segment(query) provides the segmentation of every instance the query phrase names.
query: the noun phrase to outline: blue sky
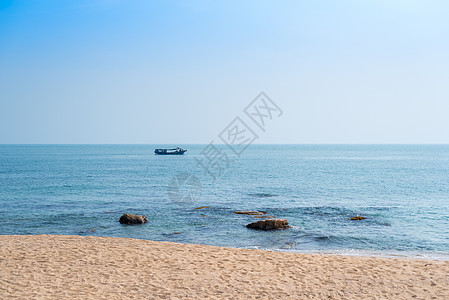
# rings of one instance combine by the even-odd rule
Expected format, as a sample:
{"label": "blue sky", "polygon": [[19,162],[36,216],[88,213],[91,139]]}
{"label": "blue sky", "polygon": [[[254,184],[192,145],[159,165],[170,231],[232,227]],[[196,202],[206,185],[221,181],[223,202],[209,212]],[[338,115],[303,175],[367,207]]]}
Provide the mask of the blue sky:
{"label": "blue sky", "polygon": [[265,91],[284,111],[282,117],[271,122],[257,142],[269,143],[449,143],[449,32],[449,1],[380,0],[364,1],[140,1],[101,0],[53,1],[0,0],[0,143],[139,143],[162,144],[209,143],[229,124],[260,91]]}

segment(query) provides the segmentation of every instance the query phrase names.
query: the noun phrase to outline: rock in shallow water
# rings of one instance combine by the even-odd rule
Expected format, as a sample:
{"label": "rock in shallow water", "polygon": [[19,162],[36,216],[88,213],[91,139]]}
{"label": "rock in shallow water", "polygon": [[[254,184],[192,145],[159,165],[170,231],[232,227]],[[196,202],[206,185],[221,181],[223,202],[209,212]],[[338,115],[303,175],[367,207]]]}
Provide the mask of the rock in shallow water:
{"label": "rock in shallow water", "polygon": [[129,214],[125,214],[121,216],[119,222],[122,224],[142,224],[147,223],[147,217],[144,215],[137,215]]}
{"label": "rock in shallow water", "polygon": [[235,214],[253,215],[262,215],[266,214],[266,212],[260,211],[235,211]]}
{"label": "rock in shallow water", "polygon": [[251,223],[247,225],[245,226],[250,229],[267,230],[282,229],[286,229],[290,228],[290,227],[287,220],[285,219],[266,219],[268,220],[263,220]]}
{"label": "rock in shallow water", "polygon": [[351,217],[350,220],[362,220],[367,219],[365,217],[357,216],[353,217]]}
{"label": "rock in shallow water", "polygon": [[201,207],[197,207],[194,209],[198,210],[208,208],[210,208],[210,206],[199,206]]}

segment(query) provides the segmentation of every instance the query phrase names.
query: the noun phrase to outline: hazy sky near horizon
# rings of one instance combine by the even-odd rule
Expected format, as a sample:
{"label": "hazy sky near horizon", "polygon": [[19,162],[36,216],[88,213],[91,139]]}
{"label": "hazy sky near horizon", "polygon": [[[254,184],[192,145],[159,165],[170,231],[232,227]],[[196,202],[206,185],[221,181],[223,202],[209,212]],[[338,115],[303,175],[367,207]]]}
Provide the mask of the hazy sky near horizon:
{"label": "hazy sky near horizon", "polygon": [[174,144],[219,142],[217,136],[263,90],[282,108],[284,114],[267,125],[267,132],[260,134],[259,143],[449,143],[449,0],[415,0],[229,1],[144,1],[104,0],[50,1],[0,0],[0,143],[127,143]]}

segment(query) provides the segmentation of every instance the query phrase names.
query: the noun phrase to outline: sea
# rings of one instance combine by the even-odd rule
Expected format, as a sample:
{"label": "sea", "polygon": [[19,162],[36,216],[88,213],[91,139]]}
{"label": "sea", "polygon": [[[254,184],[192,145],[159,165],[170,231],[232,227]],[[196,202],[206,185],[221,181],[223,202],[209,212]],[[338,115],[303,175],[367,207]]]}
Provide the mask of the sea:
{"label": "sea", "polygon": [[[184,155],[170,156],[155,155],[153,150],[174,145],[0,145],[0,235],[24,235],[45,234],[120,237],[159,241],[291,252],[415,258],[449,260],[449,145],[251,145],[239,152],[225,145],[179,145],[188,150]],[[246,228],[247,224],[261,220],[252,215],[234,214],[240,210],[263,211],[266,215],[287,219],[292,228],[286,230],[260,231]],[[123,225],[118,222],[123,213],[146,215],[149,223],[142,225]],[[364,216],[364,220],[350,220],[355,216]]]}

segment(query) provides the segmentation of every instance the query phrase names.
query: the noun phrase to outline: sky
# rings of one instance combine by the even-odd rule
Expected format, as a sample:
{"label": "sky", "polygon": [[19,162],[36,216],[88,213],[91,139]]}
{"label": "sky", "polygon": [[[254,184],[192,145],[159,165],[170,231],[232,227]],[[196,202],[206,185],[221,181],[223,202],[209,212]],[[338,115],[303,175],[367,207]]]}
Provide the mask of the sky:
{"label": "sky", "polygon": [[333,0],[310,1],[218,0],[179,1],[117,0],[39,0],[0,0],[0,144],[7,144],[206,144],[212,141],[219,142],[218,136],[236,116],[244,118],[244,109],[262,90],[284,111],[281,116],[270,121],[265,132],[257,132],[259,144],[354,144],[449,143],[449,1],[443,0]]}

